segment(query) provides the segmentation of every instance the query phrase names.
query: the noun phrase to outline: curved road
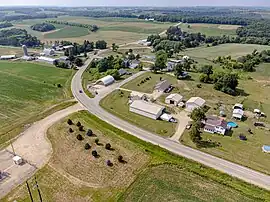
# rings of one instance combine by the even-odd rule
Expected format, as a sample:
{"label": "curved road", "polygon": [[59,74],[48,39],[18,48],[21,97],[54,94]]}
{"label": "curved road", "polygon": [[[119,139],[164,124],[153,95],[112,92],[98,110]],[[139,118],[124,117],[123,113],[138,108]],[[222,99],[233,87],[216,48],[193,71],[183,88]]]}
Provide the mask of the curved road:
{"label": "curved road", "polygon": [[170,140],[149,132],[131,124],[109,113],[102,108],[99,104],[100,100],[117,88],[138,76],[138,75],[144,73],[142,72],[136,74],[125,80],[121,82],[108,87],[106,87],[105,91],[98,95],[94,98],[90,98],[84,93],[86,92],[78,93],[81,89],[83,92],[82,81],[82,75],[85,70],[90,62],[94,57],[94,56],[74,75],[71,86],[72,92],[75,98],[91,113],[110,124],[140,139],[151,143],[159,146],[178,155],[182,156],[200,163],[218,170],[243,180],[249,183],[251,183],[263,188],[270,190],[270,176],[261,173],[237,164],[224,160],[202,152],[180,144]]}

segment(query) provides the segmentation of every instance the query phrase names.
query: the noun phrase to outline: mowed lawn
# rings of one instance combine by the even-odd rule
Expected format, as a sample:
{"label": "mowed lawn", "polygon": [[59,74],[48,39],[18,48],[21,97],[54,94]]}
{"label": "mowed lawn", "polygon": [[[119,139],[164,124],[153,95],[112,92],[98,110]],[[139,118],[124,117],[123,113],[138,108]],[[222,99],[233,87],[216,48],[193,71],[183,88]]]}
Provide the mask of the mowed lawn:
{"label": "mowed lawn", "polygon": [[227,56],[229,55],[233,57],[231,58],[237,58],[244,55],[251,54],[253,50],[261,51],[264,50],[269,50],[270,46],[259,45],[253,44],[222,44],[217,46],[211,47],[202,47],[187,49],[182,53],[181,54],[190,56],[196,60],[196,58],[202,58],[212,60],[219,56]]}
{"label": "mowed lawn", "polygon": [[[156,74],[149,72],[148,72],[139,76],[133,80],[120,87],[122,88],[137,91],[147,93],[152,93],[156,84],[160,82],[160,80],[168,80],[172,85],[176,85],[177,83],[177,79],[173,76],[165,74]],[[143,83],[140,82],[146,79],[146,78],[150,78],[149,80]]]}
{"label": "mowed lawn", "polygon": [[[268,201],[270,198],[269,192],[241,181],[217,171],[188,160],[180,156],[176,156],[156,146],[138,139],[110,125],[85,111],[82,111],[71,115],[57,123],[49,129],[49,138],[52,142],[53,150],[53,156],[50,163],[36,173],[37,180],[42,194],[43,201],[75,202],[100,201],[186,201]],[[3,202],[18,201],[30,201],[26,186],[23,184],[15,189],[2,200]],[[99,139],[103,145],[98,146],[92,141],[97,137],[86,137],[85,132],[78,132],[78,127],[74,125],[68,126],[66,122],[69,117],[74,122],[79,121],[84,125],[85,129],[91,128]],[[34,185],[34,177],[28,180],[33,195],[34,201],[38,201],[38,192]],[[120,153],[127,162],[124,164],[119,164],[115,158]],[[105,142],[110,142],[115,150],[107,151],[104,147]],[[91,151],[96,149],[101,156],[97,159],[92,158]],[[92,146],[90,150],[84,150],[84,143],[89,142]],[[75,140],[78,133],[82,134],[85,139],[82,141]],[[114,165],[111,167],[106,166],[106,159],[111,159]],[[70,134],[67,131],[69,127],[73,128],[75,132]]]}
{"label": "mowed lawn", "polygon": [[207,36],[211,36],[236,35],[236,29],[240,26],[234,25],[226,25],[214,24],[210,24],[204,23],[206,24],[200,23],[182,23],[178,26],[181,28],[185,31],[188,32],[193,33],[197,33],[199,32],[206,35]]}
{"label": "mowed lawn", "polygon": [[138,127],[143,128],[149,131],[157,134],[163,136],[168,137],[172,136],[175,132],[175,130],[176,124],[164,121],[159,120],[155,120],[136,114],[129,111],[128,98],[130,94],[130,92],[117,90],[107,96],[102,100],[101,101],[100,105],[109,112],[119,117],[120,118],[138,126]]}
{"label": "mowed lawn", "polygon": [[[69,88],[69,83],[73,74],[73,70],[67,70],[55,68],[54,66],[49,66],[32,63],[16,62],[9,62],[0,62],[0,125],[1,129],[0,133],[4,133],[6,129],[10,129],[14,126],[23,122],[36,114],[41,112],[50,106],[71,97]],[[61,84],[62,88],[58,88],[56,84]]]}
{"label": "mowed lawn", "polygon": [[87,28],[72,26],[67,26],[65,27],[50,33],[48,33],[44,35],[44,39],[48,39],[67,38],[74,38],[88,35],[89,34],[89,30]]}
{"label": "mowed lawn", "polygon": [[131,202],[144,201],[146,202],[151,201],[191,201],[195,202],[208,201],[254,201],[254,198],[242,195],[241,193],[228,187],[202,177],[193,173],[189,173],[184,171],[179,167],[171,165],[162,165],[150,168],[149,168],[142,173],[133,184],[129,187],[125,193],[120,199],[119,201]]}

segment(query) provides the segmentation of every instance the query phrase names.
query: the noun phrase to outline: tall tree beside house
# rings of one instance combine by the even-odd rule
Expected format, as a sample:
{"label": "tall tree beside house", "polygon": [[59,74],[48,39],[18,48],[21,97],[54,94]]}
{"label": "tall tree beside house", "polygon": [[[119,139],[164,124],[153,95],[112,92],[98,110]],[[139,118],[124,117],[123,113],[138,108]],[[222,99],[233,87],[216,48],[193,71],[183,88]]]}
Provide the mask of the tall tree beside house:
{"label": "tall tree beside house", "polygon": [[204,119],[205,119],[206,116],[204,110],[201,108],[195,108],[192,112],[190,116],[192,120],[194,120],[196,122],[200,121]]}
{"label": "tall tree beside house", "polygon": [[183,64],[179,63],[181,64],[177,64],[175,67],[174,74],[177,78],[181,76],[182,76],[183,72]]}
{"label": "tall tree beside house", "polygon": [[99,49],[106,49],[107,48],[107,44],[106,41],[102,40],[98,40],[96,43],[96,48]]}
{"label": "tall tree beside house", "polygon": [[155,66],[158,70],[162,70],[162,69],[166,68],[167,64],[167,55],[165,51],[163,50],[158,51],[156,53],[156,57]]}
{"label": "tall tree beside house", "polygon": [[191,139],[195,144],[199,144],[202,139],[200,132],[200,123],[198,122],[194,122],[194,124],[193,124],[189,133]]}

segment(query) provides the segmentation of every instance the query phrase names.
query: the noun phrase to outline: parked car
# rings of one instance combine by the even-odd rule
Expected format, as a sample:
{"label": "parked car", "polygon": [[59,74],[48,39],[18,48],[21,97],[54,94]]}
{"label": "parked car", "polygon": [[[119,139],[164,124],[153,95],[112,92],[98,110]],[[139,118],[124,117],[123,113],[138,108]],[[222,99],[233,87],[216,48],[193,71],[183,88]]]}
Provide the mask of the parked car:
{"label": "parked car", "polygon": [[192,124],[193,123],[189,123],[186,125],[186,129],[189,130],[191,128]]}
{"label": "parked car", "polygon": [[81,90],[79,90],[79,93],[83,93],[83,91]]}

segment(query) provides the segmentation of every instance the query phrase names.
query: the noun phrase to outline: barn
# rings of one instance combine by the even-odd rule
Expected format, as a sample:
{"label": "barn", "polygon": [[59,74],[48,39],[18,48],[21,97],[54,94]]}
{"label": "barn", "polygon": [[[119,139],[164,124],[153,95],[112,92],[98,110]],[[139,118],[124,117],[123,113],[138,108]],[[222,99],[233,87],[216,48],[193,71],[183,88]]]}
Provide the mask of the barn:
{"label": "barn", "polygon": [[113,76],[109,75],[106,76],[97,81],[97,83],[101,83],[105,86],[111,85],[111,84],[115,82],[115,80]]}

